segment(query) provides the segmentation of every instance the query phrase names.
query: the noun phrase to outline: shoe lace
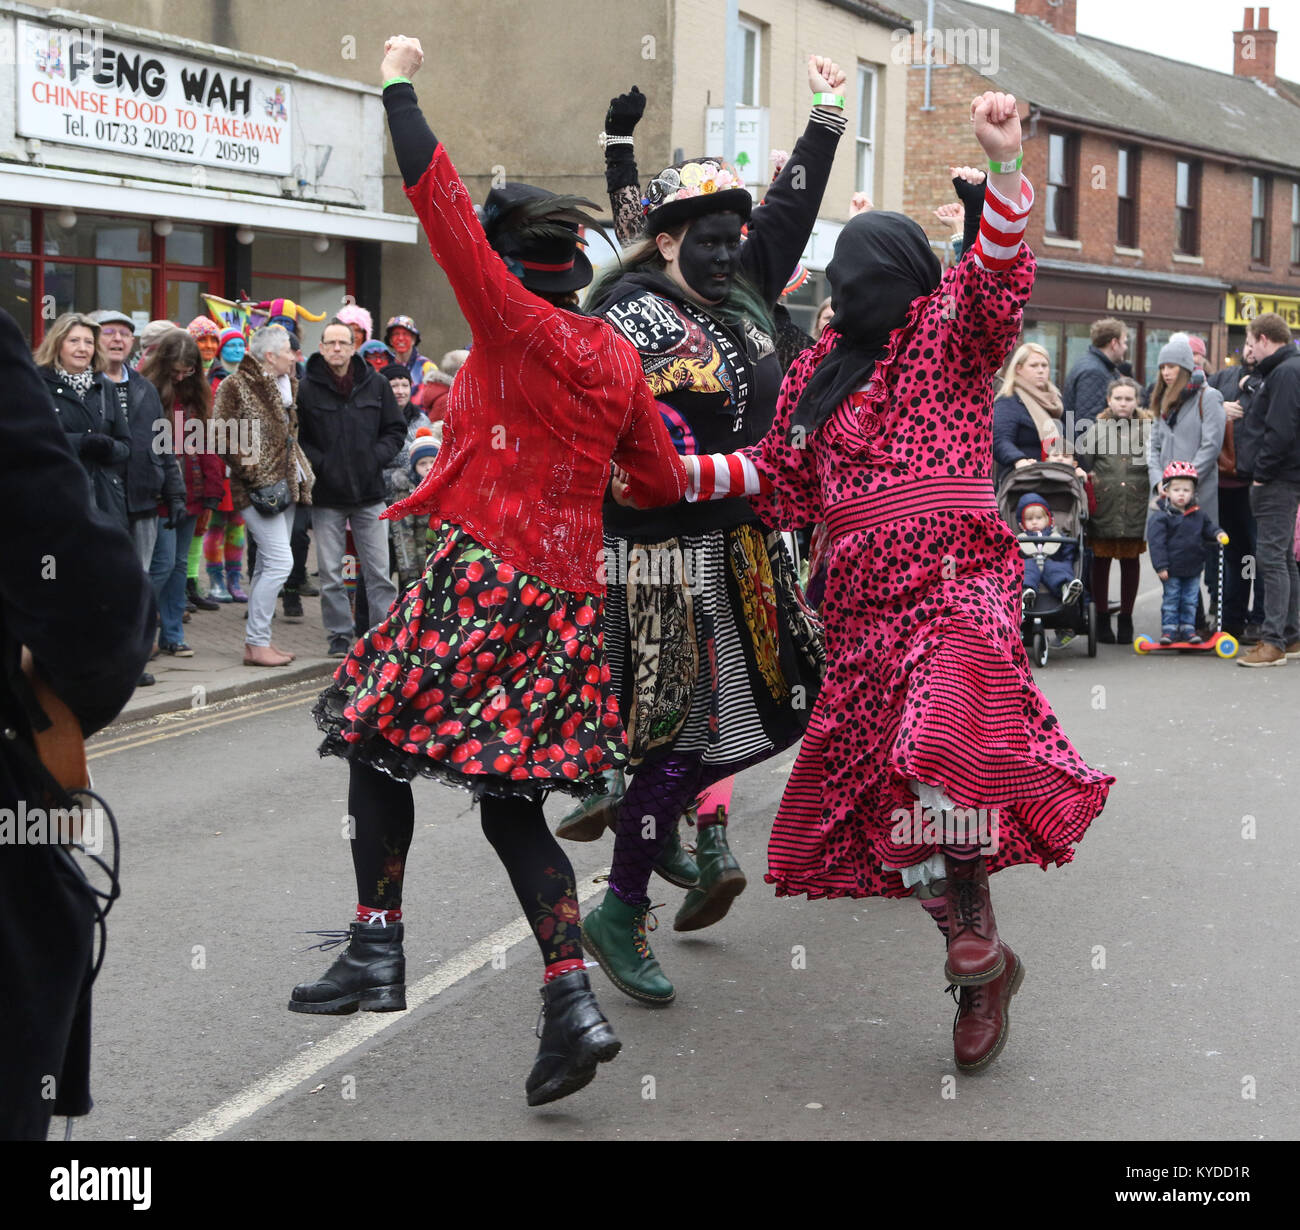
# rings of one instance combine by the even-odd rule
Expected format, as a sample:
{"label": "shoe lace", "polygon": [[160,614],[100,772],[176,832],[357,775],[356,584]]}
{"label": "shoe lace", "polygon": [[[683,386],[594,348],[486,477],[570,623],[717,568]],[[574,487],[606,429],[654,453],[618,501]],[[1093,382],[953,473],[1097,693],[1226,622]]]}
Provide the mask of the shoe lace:
{"label": "shoe lace", "polygon": [[954,933],[958,931],[972,931],[984,938],[988,938],[980,928],[980,913],[978,907],[978,886],[974,881],[958,881],[955,909],[950,925]]}
{"label": "shoe lace", "polygon": [[633,934],[633,946],[639,957],[643,960],[649,960],[654,959],[648,944],[647,932],[657,930],[659,921],[653,911],[664,907],[664,902],[653,905],[647,905],[639,910],[634,919]]}
{"label": "shoe lace", "polygon": [[346,931],[308,931],[300,934],[314,935],[326,937],[321,943],[310,945],[303,951],[309,951],[313,949],[318,949],[322,951],[327,951],[349,941],[351,934],[350,930]]}
{"label": "shoe lace", "polygon": [[982,1000],[986,987],[982,985],[960,987],[954,984],[949,984],[946,988],[946,992],[952,995],[956,1008],[953,1023],[955,1027],[964,1010],[971,1012],[978,1012],[982,1005]]}

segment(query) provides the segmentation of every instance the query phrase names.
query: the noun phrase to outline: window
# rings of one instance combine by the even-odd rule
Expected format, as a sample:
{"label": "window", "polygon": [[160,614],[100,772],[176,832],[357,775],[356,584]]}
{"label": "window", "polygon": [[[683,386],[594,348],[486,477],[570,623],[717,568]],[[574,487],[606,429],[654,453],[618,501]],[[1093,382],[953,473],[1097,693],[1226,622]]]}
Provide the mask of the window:
{"label": "window", "polygon": [[1272,191],[1272,179],[1267,176],[1253,176],[1252,181],[1251,254],[1251,262],[1267,265],[1269,260],[1269,216]]}
{"label": "window", "polygon": [[1180,254],[1195,255],[1199,253],[1199,210],[1200,164],[1180,159],[1176,165],[1176,229],[1175,250]]}
{"label": "window", "polygon": [[760,106],[761,29],[757,26],[745,21],[739,21],[738,27],[741,44],[741,87],[738,101],[740,105],[751,106]]}
{"label": "window", "polygon": [[1136,147],[1120,147],[1118,153],[1117,184],[1118,211],[1117,216],[1117,245],[1133,249],[1138,248],[1137,212],[1139,155]]}
{"label": "window", "polygon": [[1300,265],[1300,182],[1292,183],[1291,206],[1291,247],[1290,260],[1293,265]]}
{"label": "window", "polygon": [[[254,302],[281,297],[290,298],[313,313],[325,313],[327,318],[346,302],[347,280],[347,244],[333,239],[324,254],[314,249],[314,239],[306,236],[258,232],[252,246],[252,269],[250,294]],[[324,327],[324,321],[314,327],[318,330]],[[303,321],[301,327],[310,327]]]}
{"label": "window", "polygon": [[874,68],[860,65],[858,69],[857,91],[858,95],[858,128],[856,144],[856,170],[855,179],[856,191],[872,195],[874,176],[874,125],[877,75]]}
{"label": "window", "polygon": [[1046,197],[1045,229],[1047,234],[1073,239],[1075,228],[1074,199],[1074,185],[1076,177],[1077,143],[1073,136],[1061,133],[1050,133],[1048,149],[1048,183]]}

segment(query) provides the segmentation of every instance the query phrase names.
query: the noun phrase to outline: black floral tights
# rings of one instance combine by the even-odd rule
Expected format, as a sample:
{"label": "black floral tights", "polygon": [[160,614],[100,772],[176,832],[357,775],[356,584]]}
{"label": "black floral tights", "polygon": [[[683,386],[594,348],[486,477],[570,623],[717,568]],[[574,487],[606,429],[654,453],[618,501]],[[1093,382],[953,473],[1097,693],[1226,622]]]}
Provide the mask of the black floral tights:
{"label": "black floral tights", "polygon": [[[582,958],[579,934],[580,915],[571,863],[548,829],[540,802],[484,795],[480,802],[481,827],[506,870],[547,965]],[[378,771],[354,762],[350,767],[349,810],[354,822],[352,849],[359,905],[392,910],[401,906],[404,869],[413,833],[414,807],[410,784],[399,782]]]}

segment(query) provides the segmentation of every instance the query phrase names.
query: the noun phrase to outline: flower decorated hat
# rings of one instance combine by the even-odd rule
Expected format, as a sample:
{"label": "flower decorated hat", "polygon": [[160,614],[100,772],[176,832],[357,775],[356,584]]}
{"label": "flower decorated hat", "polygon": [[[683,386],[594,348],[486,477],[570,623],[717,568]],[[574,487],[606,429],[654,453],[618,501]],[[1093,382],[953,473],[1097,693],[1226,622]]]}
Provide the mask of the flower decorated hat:
{"label": "flower decorated hat", "polygon": [[645,234],[653,236],[709,213],[734,212],[747,221],[753,208],[753,200],[740,174],[715,158],[699,158],[665,169],[649,183],[642,199],[646,222]]}

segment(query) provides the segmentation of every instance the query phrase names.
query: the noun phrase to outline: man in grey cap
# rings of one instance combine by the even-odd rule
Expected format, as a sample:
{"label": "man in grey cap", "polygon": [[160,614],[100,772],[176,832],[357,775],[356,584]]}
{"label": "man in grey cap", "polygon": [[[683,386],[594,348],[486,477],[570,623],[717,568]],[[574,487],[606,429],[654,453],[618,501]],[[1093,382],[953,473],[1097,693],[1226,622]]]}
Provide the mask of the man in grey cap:
{"label": "man in grey cap", "polygon": [[[100,326],[100,343],[105,362],[104,376],[114,387],[131,434],[131,450],[127,465],[127,504],[132,538],[144,569],[148,573],[158,535],[158,504],[165,504],[173,521],[185,516],[186,494],[183,476],[171,449],[154,449],[156,433],[170,430],[155,386],[126,365],[135,341],[133,319],[117,310],[100,310],[91,315]],[[155,681],[147,671],[138,682],[144,687]]]}

